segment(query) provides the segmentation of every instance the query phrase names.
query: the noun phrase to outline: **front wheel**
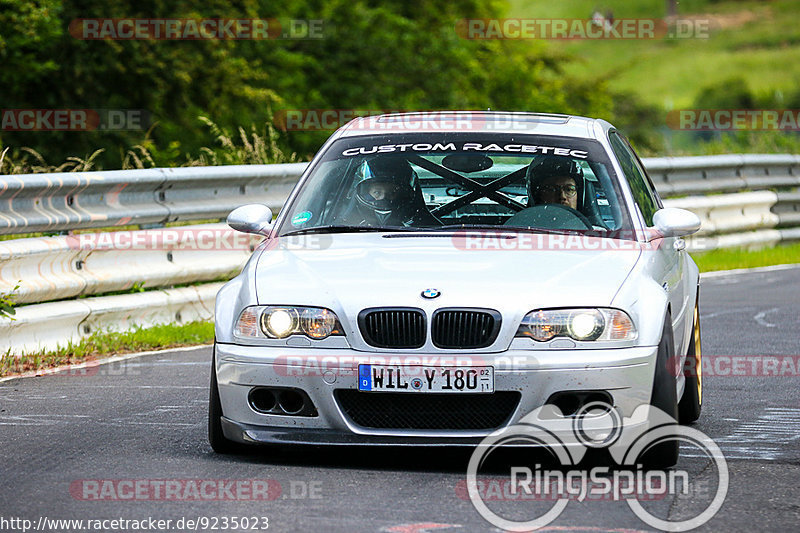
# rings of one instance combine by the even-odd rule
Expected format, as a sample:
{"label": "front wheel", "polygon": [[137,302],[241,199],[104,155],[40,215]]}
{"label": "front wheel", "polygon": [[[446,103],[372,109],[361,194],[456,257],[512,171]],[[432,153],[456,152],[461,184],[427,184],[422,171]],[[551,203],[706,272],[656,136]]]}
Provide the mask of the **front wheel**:
{"label": "front wheel", "polygon": [[222,411],[219,393],[216,373],[215,352],[212,356],[211,373],[209,392],[208,423],[208,439],[212,448],[216,453],[225,454],[232,453],[236,451],[240,448],[238,444],[226,438],[223,432],[221,423]]}
{"label": "front wheel", "polygon": [[[651,405],[667,414],[675,423],[678,418],[678,408],[675,373],[670,371],[669,365],[674,359],[675,351],[671,315],[667,313],[658,347],[651,399]],[[677,463],[679,455],[679,440],[668,440],[652,446],[644,455],[642,463],[649,468],[662,469],[673,466]]]}
{"label": "front wheel", "polygon": [[685,387],[684,392],[679,404],[679,419],[682,424],[688,424],[697,420],[701,414],[702,402],[702,380],[701,347],[700,326],[698,305],[695,304],[692,332],[684,367]]}

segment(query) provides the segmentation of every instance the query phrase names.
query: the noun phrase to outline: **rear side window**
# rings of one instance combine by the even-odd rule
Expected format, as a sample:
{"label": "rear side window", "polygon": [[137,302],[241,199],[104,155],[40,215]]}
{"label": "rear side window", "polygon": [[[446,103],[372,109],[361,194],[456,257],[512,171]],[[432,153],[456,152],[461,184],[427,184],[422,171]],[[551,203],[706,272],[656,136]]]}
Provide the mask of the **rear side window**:
{"label": "rear side window", "polygon": [[645,222],[649,226],[653,226],[653,216],[659,208],[659,202],[650,182],[632,150],[620,135],[613,131],[608,135],[613,150],[620,164]]}

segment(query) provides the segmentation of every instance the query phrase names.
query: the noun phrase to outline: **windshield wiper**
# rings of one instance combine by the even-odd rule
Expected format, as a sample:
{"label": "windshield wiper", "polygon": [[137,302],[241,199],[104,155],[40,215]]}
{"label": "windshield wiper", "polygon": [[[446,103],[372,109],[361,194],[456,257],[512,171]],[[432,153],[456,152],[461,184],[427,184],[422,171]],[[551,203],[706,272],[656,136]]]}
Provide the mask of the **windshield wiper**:
{"label": "windshield wiper", "polygon": [[455,230],[485,230],[503,232],[528,232],[535,233],[558,234],[569,234],[573,232],[579,232],[584,230],[562,229],[555,229],[539,227],[526,227],[506,226],[467,224],[454,224],[450,225],[445,225],[431,229],[435,231],[444,230],[448,231]]}
{"label": "windshield wiper", "polygon": [[369,232],[381,232],[404,231],[419,231],[419,228],[400,227],[388,226],[390,227],[370,226],[338,225],[326,225],[296,230],[284,233],[280,235],[281,237],[314,233],[346,233]]}

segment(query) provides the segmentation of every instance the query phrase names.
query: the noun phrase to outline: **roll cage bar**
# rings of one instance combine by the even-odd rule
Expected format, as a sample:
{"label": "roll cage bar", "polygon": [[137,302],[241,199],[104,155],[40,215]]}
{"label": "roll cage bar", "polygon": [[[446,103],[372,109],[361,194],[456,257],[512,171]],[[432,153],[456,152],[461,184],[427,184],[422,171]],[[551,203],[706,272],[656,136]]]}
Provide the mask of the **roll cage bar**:
{"label": "roll cage bar", "polygon": [[500,204],[516,211],[520,211],[528,207],[500,192],[499,189],[524,177],[527,170],[527,166],[520,168],[494,180],[483,186],[476,181],[460,174],[434,162],[415,154],[407,156],[408,161],[445,179],[452,181],[465,188],[470,190],[470,192],[435,208],[430,212],[435,216],[444,216],[478,199],[485,197],[494,200]]}

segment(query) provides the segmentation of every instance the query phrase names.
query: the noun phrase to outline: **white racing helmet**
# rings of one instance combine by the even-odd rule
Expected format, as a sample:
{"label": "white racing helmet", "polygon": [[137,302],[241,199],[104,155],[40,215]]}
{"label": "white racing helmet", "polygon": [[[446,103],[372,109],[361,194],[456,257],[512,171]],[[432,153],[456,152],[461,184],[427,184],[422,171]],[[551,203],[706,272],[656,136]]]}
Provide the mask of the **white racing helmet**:
{"label": "white racing helmet", "polygon": [[417,177],[407,160],[394,156],[379,156],[363,162],[357,171],[357,180],[355,188],[355,197],[361,210],[371,211],[380,219],[385,220],[390,216],[397,213],[413,209],[412,204],[417,184]]}

